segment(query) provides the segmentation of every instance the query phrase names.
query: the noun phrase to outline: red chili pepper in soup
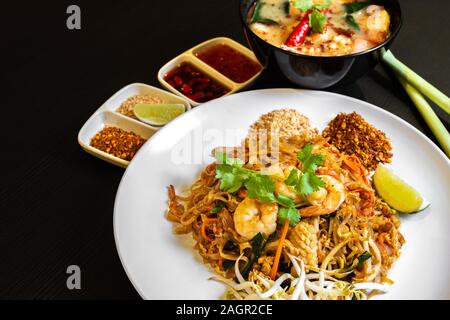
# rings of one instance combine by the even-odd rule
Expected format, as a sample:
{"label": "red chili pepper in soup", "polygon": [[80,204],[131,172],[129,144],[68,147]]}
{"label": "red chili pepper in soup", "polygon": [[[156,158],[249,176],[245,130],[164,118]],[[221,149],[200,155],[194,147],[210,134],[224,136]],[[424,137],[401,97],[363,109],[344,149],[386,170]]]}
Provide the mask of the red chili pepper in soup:
{"label": "red chili pepper in soup", "polygon": [[295,47],[301,45],[304,41],[308,32],[310,31],[311,27],[309,24],[309,16],[312,12],[312,10],[308,10],[305,15],[300,22],[293,31],[288,38],[285,43],[286,46]]}

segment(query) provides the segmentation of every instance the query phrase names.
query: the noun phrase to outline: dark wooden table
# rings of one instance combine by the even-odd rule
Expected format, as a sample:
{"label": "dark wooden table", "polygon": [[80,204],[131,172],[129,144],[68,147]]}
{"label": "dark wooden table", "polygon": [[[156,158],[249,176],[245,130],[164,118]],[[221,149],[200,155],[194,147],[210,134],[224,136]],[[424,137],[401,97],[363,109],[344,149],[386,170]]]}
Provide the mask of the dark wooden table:
{"label": "dark wooden table", "polygon": [[[209,0],[181,1],[74,1],[82,10],[82,30],[70,32],[66,27],[66,9],[72,2],[46,3],[42,1],[26,3],[16,1],[14,5],[2,5],[1,31],[2,79],[2,168],[0,198],[0,298],[59,299],[139,299],[138,295],[123,270],[115,248],[112,221],[115,194],[124,170],[110,165],[83,152],[77,143],[77,133],[88,117],[108,98],[120,88],[130,83],[141,82],[158,86],[156,73],[163,64],[174,56],[200,42],[216,36],[227,36],[244,43],[236,1],[213,1]],[[404,26],[392,49],[400,59],[445,93],[450,94],[450,29],[447,24],[450,2],[445,0],[403,0]],[[387,71],[379,65],[374,71],[350,86],[333,91],[373,103],[401,117],[432,138],[430,131],[400,86]],[[251,89],[292,86],[271,66]],[[80,266],[82,273],[81,290],[67,290],[66,285],[66,267],[73,264]],[[446,126],[450,127],[450,118],[438,111]]]}

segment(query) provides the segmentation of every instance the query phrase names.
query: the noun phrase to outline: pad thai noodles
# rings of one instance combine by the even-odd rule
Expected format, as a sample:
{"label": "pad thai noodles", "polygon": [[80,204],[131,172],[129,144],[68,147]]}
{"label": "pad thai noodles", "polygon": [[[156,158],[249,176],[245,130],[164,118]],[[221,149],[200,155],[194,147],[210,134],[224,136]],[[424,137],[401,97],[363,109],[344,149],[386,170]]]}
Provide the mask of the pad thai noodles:
{"label": "pad thai noodles", "polygon": [[[400,222],[395,212],[376,194],[371,179],[371,174],[356,156],[341,153],[314,129],[310,127],[308,119],[294,110],[276,110],[269,118],[276,121],[267,121],[267,115],[263,116],[251,129],[241,146],[217,148],[213,152],[216,161],[208,165],[187,192],[178,194],[173,186],[169,186],[169,198],[168,219],[174,223],[176,234],[191,234],[195,242],[195,249],[216,274],[213,279],[228,285],[224,299],[290,299],[294,300],[323,299],[366,299],[375,294],[385,292],[392,283],[387,274],[400,254],[404,239],[399,230]],[[268,129],[266,134],[260,135],[262,129]],[[285,117],[276,118],[284,113]]]}

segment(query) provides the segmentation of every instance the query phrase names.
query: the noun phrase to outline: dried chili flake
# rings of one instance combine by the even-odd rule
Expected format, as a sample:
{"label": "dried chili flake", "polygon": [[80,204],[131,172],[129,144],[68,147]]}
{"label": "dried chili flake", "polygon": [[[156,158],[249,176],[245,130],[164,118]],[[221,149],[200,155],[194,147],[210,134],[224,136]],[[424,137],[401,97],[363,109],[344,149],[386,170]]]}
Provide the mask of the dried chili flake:
{"label": "dried chili flake", "polygon": [[130,161],[141,147],[146,141],[145,139],[135,133],[126,131],[122,129],[114,127],[106,127],[95,135],[91,140],[90,145],[95,148],[124,160]]}
{"label": "dried chili flake", "polygon": [[387,163],[391,162],[392,155],[392,147],[391,143],[384,133],[371,125],[359,114],[354,112],[350,114],[342,113],[336,116],[328,125],[322,134],[329,142],[342,152],[349,155],[356,155],[366,168],[371,171],[376,169],[379,163]]}

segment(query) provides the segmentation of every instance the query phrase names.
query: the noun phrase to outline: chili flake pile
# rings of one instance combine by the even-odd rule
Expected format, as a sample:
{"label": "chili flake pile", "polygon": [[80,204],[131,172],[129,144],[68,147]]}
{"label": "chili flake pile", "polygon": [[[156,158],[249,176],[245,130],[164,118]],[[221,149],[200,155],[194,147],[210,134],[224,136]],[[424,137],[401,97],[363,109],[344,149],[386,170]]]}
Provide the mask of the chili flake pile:
{"label": "chili flake pile", "polygon": [[392,146],[385,133],[375,128],[370,124],[364,120],[362,116],[354,112],[350,114],[342,113],[336,116],[328,125],[326,129],[322,132],[323,137],[327,138],[330,144],[334,145],[339,150],[349,155],[353,155],[357,156],[369,171],[375,170],[379,163],[387,163],[391,162],[392,154]]}
{"label": "chili flake pile", "polygon": [[147,141],[141,137],[133,132],[129,132],[115,127],[106,127],[95,135],[91,140],[90,145],[95,148],[124,160],[130,161],[143,144]]}

